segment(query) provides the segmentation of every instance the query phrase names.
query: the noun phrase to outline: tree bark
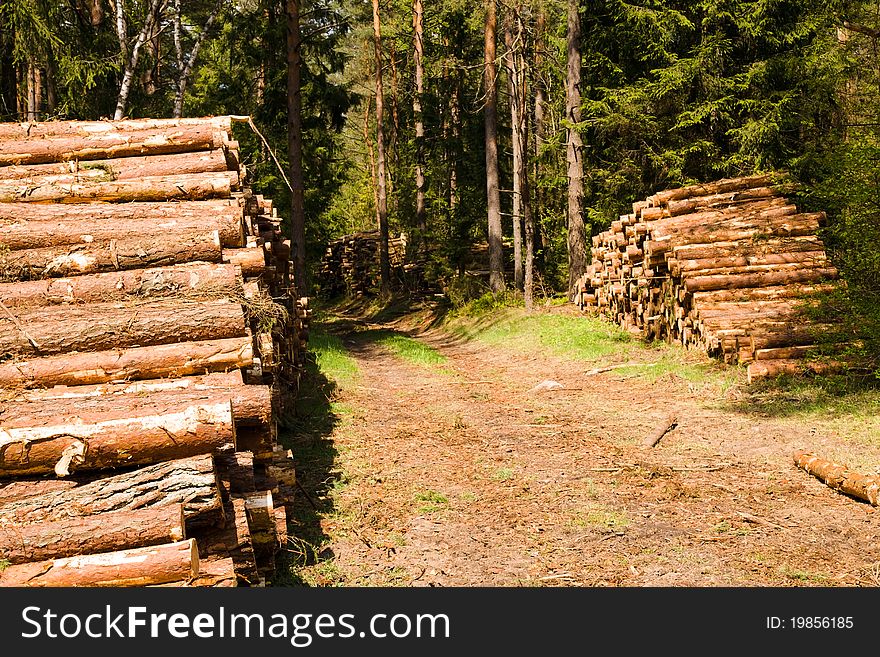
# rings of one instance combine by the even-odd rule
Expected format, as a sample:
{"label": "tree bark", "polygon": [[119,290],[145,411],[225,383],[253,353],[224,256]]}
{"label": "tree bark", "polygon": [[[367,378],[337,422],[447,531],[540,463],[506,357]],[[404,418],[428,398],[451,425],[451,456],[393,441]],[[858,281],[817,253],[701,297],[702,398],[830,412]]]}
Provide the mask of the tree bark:
{"label": "tree bark", "polygon": [[567,208],[569,272],[569,295],[572,300],[577,292],[577,282],[587,269],[586,230],[583,215],[583,145],[578,126],[581,121],[581,53],[580,49],[581,31],[579,9],[580,3],[576,0],[567,0],[567,59],[566,92],[567,150],[568,203]]}
{"label": "tree bark", "polygon": [[176,300],[163,300],[141,304],[96,304],[79,308],[61,307],[24,310],[17,313],[15,323],[9,316],[0,314],[0,353],[9,358],[21,355],[49,355],[74,351],[95,351],[176,343],[185,341],[214,340],[239,337],[247,334],[242,306],[238,303],[222,300],[203,302],[191,302]]}
{"label": "tree bark", "polygon": [[0,587],[120,587],[141,586],[189,579],[199,575],[199,559],[197,547],[194,539],[180,542],[100,554],[85,555],[10,566],[0,573]]}
{"label": "tree bark", "polygon": [[78,134],[51,136],[42,139],[28,138],[8,139],[1,142],[3,147],[0,151],[0,165],[17,165],[40,164],[72,160],[86,161],[145,155],[155,155],[221,149],[226,141],[225,133],[209,123],[197,124],[183,124],[176,128],[158,127],[130,132],[101,131],[85,135]]}
{"label": "tree bark", "polygon": [[[175,97],[172,117],[179,118],[182,114],[184,97],[189,78],[196,60],[203,44],[215,21],[221,9],[223,0],[218,0],[208,17],[188,56],[184,60],[178,50],[178,78],[175,91]],[[181,19],[180,12],[180,3],[177,2],[174,21],[179,25]]]}
{"label": "tree bark", "polygon": [[253,344],[250,335],[239,338],[176,343],[146,347],[122,348],[88,353],[74,353],[15,362],[0,362],[0,386],[33,388],[60,385],[74,386],[107,383],[107,382],[177,377],[247,368],[253,364]]}
{"label": "tree bark", "polygon": [[857,498],[874,506],[878,506],[878,498],[880,498],[880,477],[874,476],[866,476],[852,471],[844,465],[823,459],[814,454],[799,450],[794,453],[794,461],[795,465],[821,480],[830,488]]}
{"label": "tree bark", "polygon": [[[12,141],[16,142],[36,138],[60,138],[65,137],[78,140],[116,135],[120,142],[125,136],[139,142],[160,140],[163,134],[196,129],[202,134],[201,140],[220,138],[214,133],[231,133],[232,120],[230,116],[225,116],[190,118],[150,118],[138,119],[86,121],[76,120],[61,121],[0,123],[0,142]],[[194,133],[189,132],[191,138],[195,139]],[[2,151],[8,150],[5,143]],[[185,148],[176,152],[187,152]],[[224,145],[220,142],[216,147]]]}
{"label": "tree bark", "polygon": [[[146,41],[152,34],[154,25],[158,22],[163,0],[150,0],[144,24],[129,54],[127,44],[127,36],[123,30],[118,34],[124,66],[122,79],[119,90],[116,107],[114,114],[114,120],[122,120],[125,114],[132,82],[139,61],[141,49]],[[121,15],[124,22],[124,7],[121,0],[116,0],[117,22]]]}
{"label": "tree bark", "polygon": [[0,559],[16,564],[89,554],[108,552],[162,544],[186,539],[182,504],[127,511],[31,523],[18,523],[6,526],[0,525]]}
{"label": "tree bark", "polygon": [[484,73],[483,77],[485,93],[484,109],[488,231],[489,266],[490,273],[489,284],[493,293],[501,293],[505,290],[503,251],[498,155],[497,102],[497,77],[496,46],[497,16],[495,0],[485,0],[484,57]]}
{"label": "tree bark", "polygon": [[759,175],[720,180],[712,183],[704,183],[662,191],[647,198],[650,207],[661,206],[673,201],[734,192],[755,187],[764,187],[773,182],[775,176],[771,174],[757,174]]}
{"label": "tree bark", "polygon": [[389,229],[388,222],[386,168],[384,125],[384,99],[382,63],[381,25],[379,9],[379,0],[372,0],[373,14],[373,28],[375,55],[376,121],[378,201],[379,227],[380,236],[379,245],[381,291],[384,295],[390,292],[391,278],[389,251]]}
{"label": "tree bark", "polygon": [[513,174],[512,208],[514,276],[515,289],[523,289],[523,239],[522,235],[523,215],[522,191],[524,150],[520,98],[521,93],[520,89],[521,79],[519,67],[519,53],[516,49],[513,24],[516,19],[509,14],[505,21],[504,30],[508,76],[509,100],[510,107]]}
{"label": "tree bark", "polygon": [[258,276],[265,272],[267,266],[265,250],[261,247],[255,247],[251,248],[231,249],[224,249],[222,253],[222,261],[240,267],[243,275],[247,277],[253,277]]}
{"label": "tree bark", "polygon": [[238,199],[213,199],[201,201],[147,202],[119,204],[92,203],[82,204],[32,204],[25,206],[15,203],[0,203],[0,229],[26,221],[30,222],[45,221],[59,222],[77,219],[91,221],[95,223],[115,222],[131,222],[141,220],[160,223],[178,220],[190,220],[210,216],[227,215],[234,216],[243,221],[243,210]]}
{"label": "tree bark", "polygon": [[423,7],[422,0],[413,0],[414,57],[415,77],[415,93],[413,97],[413,108],[415,127],[416,166],[415,173],[416,197],[416,226],[419,232],[419,247],[422,252],[427,251],[426,194],[425,165],[425,130],[422,103],[424,91],[424,76]]}
{"label": "tree bark", "polygon": [[0,477],[54,473],[60,477],[69,476],[71,472],[97,470],[134,465],[144,465],[208,453],[235,442],[231,402],[219,395],[214,402],[207,403],[179,404],[160,401],[137,409],[121,408],[104,412],[81,412],[74,415],[56,415],[41,402],[33,404],[42,408],[40,417],[27,416],[28,408],[20,409],[17,417],[6,419],[5,413],[0,419]]}
{"label": "tree bark", "polygon": [[244,499],[230,499],[225,505],[224,511],[227,519],[226,527],[209,532],[202,533],[198,538],[199,552],[206,555],[213,555],[233,559],[235,574],[241,583],[248,585],[260,583],[260,578],[257,569],[253,543],[250,535]]}
{"label": "tree bark", "polygon": [[239,273],[237,266],[226,264],[210,264],[195,262],[164,268],[136,269],[127,271],[13,283],[0,283],[0,299],[8,308],[45,307],[66,304],[80,305],[107,302],[141,301],[147,298],[168,297],[183,297],[191,300],[244,295]]}
{"label": "tree bark", "polygon": [[[167,233],[146,238],[115,239],[72,245],[10,251],[0,255],[0,279],[10,282],[54,278],[151,267],[164,267],[196,261],[219,262],[227,252],[221,250],[218,230],[205,233],[185,233],[178,235]],[[247,249],[229,249],[230,255]]]}
{"label": "tree bark", "polygon": [[290,236],[294,265],[294,284],[299,295],[305,295],[308,288],[306,278],[305,253],[305,223],[302,124],[302,96],[301,85],[302,51],[302,40],[300,20],[300,0],[286,0],[287,20],[287,70],[288,152],[290,165],[291,199],[291,221]]}
{"label": "tree bark", "polygon": [[20,523],[60,521],[64,519],[121,512],[132,512],[138,509],[182,505],[187,523],[215,515],[222,507],[213,457],[207,454],[194,457],[164,462],[121,474],[108,476],[67,489],[41,493],[26,491],[17,498],[5,497],[0,503],[0,523],[13,526]]}
{"label": "tree bark", "polygon": [[220,557],[209,557],[205,559],[200,559],[198,575],[186,579],[150,586],[165,587],[203,587],[222,588],[238,586],[238,578],[235,572],[233,559]]}

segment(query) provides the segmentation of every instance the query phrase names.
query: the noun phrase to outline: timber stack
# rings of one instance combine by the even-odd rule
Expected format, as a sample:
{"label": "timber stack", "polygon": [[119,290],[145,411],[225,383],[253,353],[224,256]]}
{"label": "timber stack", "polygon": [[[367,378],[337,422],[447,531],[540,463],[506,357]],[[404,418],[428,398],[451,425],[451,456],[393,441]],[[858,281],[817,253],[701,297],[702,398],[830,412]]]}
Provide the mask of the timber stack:
{"label": "timber stack", "polygon": [[227,586],[264,584],[274,571],[275,555],[287,543],[287,513],[296,479],[291,455],[277,444],[277,421],[296,392],[308,333],[308,300],[296,296],[290,248],[271,202],[250,190],[229,117],[190,119],[0,124],[0,519],[0,586]]}
{"label": "timber stack", "polygon": [[750,382],[780,374],[824,370],[831,366],[805,357],[815,351],[817,338],[835,327],[811,319],[808,312],[818,294],[833,289],[839,273],[829,260],[818,232],[825,219],[824,213],[803,213],[784,196],[792,188],[783,178],[769,174],[724,180],[663,191],[633,204],[633,212],[619,217],[608,230],[592,237],[592,261],[580,282],[575,301],[583,309],[597,310],[629,331],[651,339],[663,339],[707,352],[729,363],[747,363]]}
{"label": "timber stack", "polygon": [[[349,234],[331,242],[328,246],[319,269],[319,283],[322,292],[327,298],[344,294],[354,298],[360,298],[373,293],[380,287],[380,234],[378,230]],[[389,261],[393,278],[399,281],[413,268],[406,261],[407,237],[402,232],[398,237],[389,237]]]}

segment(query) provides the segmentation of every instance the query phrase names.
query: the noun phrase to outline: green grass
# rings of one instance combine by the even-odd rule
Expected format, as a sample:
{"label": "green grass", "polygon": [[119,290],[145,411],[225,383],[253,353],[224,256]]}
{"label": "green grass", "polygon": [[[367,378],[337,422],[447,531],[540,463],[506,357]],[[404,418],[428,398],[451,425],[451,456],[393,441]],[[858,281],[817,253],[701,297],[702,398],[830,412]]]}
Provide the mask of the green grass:
{"label": "green grass", "polygon": [[426,366],[435,366],[445,364],[448,359],[432,347],[420,341],[399,333],[388,331],[378,331],[376,343],[388,350],[401,359],[414,364]]}
{"label": "green grass", "polygon": [[415,493],[414,499],[419,505],[418,509],[420,513],[432,513],[446,509],[449,503],[448,498],[444,495],[435,491],[430,490],[422,492]]}
{"label": "green grass", "polygon": [[323,331],[318,327],[314,327],[310,330],[309,341],[309,350],[314,354],[316,362],[318,368],[325,377],[335,382],[338,387],[346,387],[352,385],[359,378],[359,370],[356,362],[349,354],[338,337]]}

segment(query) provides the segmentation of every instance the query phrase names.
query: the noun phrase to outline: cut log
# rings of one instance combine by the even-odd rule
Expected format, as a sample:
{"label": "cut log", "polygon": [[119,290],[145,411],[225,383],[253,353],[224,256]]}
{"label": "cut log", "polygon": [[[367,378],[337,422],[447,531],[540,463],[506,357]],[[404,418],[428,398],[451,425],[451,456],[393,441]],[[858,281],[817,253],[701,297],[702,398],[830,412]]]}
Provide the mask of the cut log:
{"label": "cut log", "polygon": [[756,360],[748,365],[747,375],[749,384],[785,374],[798,376],[810,373],[815,374],[831,374],[845,371],[848,366],[844,363],[833,361],[818,361],[799,359]]}
{"label": "cut log", "polygon": [[221,241],[218,231],[179,234],[167,233],[150,237],[103,241],[73,245],[14,251],[0,253],[0,282],[26,281],[52,277],[64,277],[121,270],[171,266],[194,261],[217,262],[221,261]]}
{"label": "cut log", "polygon": [[688,292],[692,292],[742,288],[751,288],[767,286],[790,285],[796,283],[814,283],[826,280],[834,280],[839,276],[835,268],[819,268],[817,269],[803,269],[791,271],[771,271],[734,275],[697,276],[686,280],[684,284]]}
{"label": "cut log", "polygon": [[800,359],[804,358],[817,351],[818,347],[815,345],[803,345],[797,346],[766,349],[758,349],[754,351],[754,360],[779,360]]}
{"label": "cut log", "polygon": [[667,433],[677,426],[677,416],[673,415],[669,415],[663,422],[659,424],[655,430],[645,438],[644,443],[646,447],[655,447]]}
{"label": "cut log", "polygon": [[824,251],[824,247],[821,241],[815,236],[811,236],[772,238],[767,239],[727,242],[720,242],[705,244],[690,244],[674,247],[672,256],[679,261],[694,260],[709,258],[722,258],[734,256],[746,257],[753,256],[767,256],[780,253],[796,253],[814,251]]}
{"label": "cut log", "polygon": [[64,304],[91,304],[161,297],[178,296],[193,299],[239,296],[243,294],[240,271],[235,265],[194,262],[170,267],[148,268],[71,277],[9,283],[0,283],[0,299],[8,308],[43,307]]}
{"label": "cut log", "polygon": [[0,181],[0,201],[7,203],[40,203],[53,202],[60,203],[123,202],[185,200],[197,200],[228,197],[239,185],[239,173],[233,171],[189,174],[177,174],[104,182],[91,180],[68,184],[48,182],[35,186],[23,181]]}
{"label": "cut log", "polygon": [[102,514],[31,523],[0,524],[0,559],[13,564],[47,560],[70,556],[108,552],[180,541],[186,538],[182,504]]}
{"label": "cut log", "polygon": [[23,221],[32,222],[59,222],[73,220],[80,220],[98,223],[132,222],[137,221],[162,223],[166,221],[199,219],[222,213],[243,218],[244,214],[239,199],[215,199],[200,201],[142,202],[134,204],[93,203],[83,204],[38,204],[0,203],[0,227],[15,225]]}
{"label": "cut log", "polygon": [[222,588],[238,586],[238,580],[234,568],[234,563],[231,558],[209,557],[205,559],[200,559],[198,575],[185,580],[153,585],[159,587],[203,587]]}
{"label": "cut log", "polygon": [[183,513],[188,524],[197,519],[216,515],[222,508],[213,459],[209,454],[190,458],[168,461],[129,472],[105,477],[64,490],[45,492],[23,490],[16,500],[7,495],[0,505],[0,523],[7,525],[23,523],[59,521],[68,518],[132,511],[139,509],[172,505],[183,505]]}
{"label": "cut log", "polygon": [[0,587],[112,587],[141,586],[189,579],[199,575],[199,557],[195,541],[191,539],[180,542],[113,552],[78,556],[10,566],[0,572]]}
{"label": "cut log", "polygon": [[27,497],[36,496],[68,490],[78,485],[79,482],[69,479],[31,479],[29,480],[0,482],[0,507],[8,502],[12,502]]}
{"label": "cut log", "polygon": [[247,277],[261,275],[266,269],[266,257],[263,248],[243,248],[241,249],[224,249],[222,255],[223,262],[239,266],[241,268],[243,275]]}
{"label": "cut log", "polygon": [[[29,355],[48,355],[73,351],[100,351],[109,349],[179,343],[183,341],[214,340],[244,336],[246,331],[242,307],[239,303],[222,300],[202,302],[173,300],[134,304],[97,304],[81,307],[61,307],[24,309],[16,313],[17,322],[13,322],[11,317],[0,314],[0,354],[10,357]],[[33,341],[39,345],[39,350],[34,346]]]}
{"label": "cut log", "polygon": [[828,267],[828,259],[824,249],[818,251],[784,252],[772,253],[764,255],[750,255],[720,256],[707,258],[683,260],[677,257],[673,264],[670,260],[670,272],[675,276],[689,274],[702,271],[723,269],[727,270],[758,266],[773,267],[776,271],[781,270],[775,265],[785,265],[796,264],[802,267]]}
{"label": "cut log", "polygon": [[801,450],[794,452],[794,461],[797,466],[824,482],[828,486],[835,490],[857,498],[874,506],[878,506],[878,495],[880,495],[880,477],[874,476],[866,476],[849,470],[846,466],[821,458],[814,454]]}
{"label": "cut log", "polygon": [[712,195],[728,193],[756,187],[765,187],[779,178],[771,174],[760,174],[753,176],[725,179],[710,183],[702,183],[658,192],[648,198],[647,201],[652,207],[666,204],[672,201]]}
{"label": "cut log", "polygon": [[250,336],[239,338],[176,343],[146,347],[100,351],[89,353],[74,353],[15,362],[0,362],[0,386],[29,388],[62,385],[98,384],[107,382],[178,377],[250,367],[253,362],[253,345]]}
{"label": "cut log", "polygon": [[230,499],[225,506],[226,527],[202,533],[197,537],[200,554],[217,556],[233,559],[234,569],[240,585],[255,586],[260,584],[261,578],[258,571],[251,537],[248,526],[244,499]]}
{"label": "cut log", "polygon": [[0,476],[15,476],[55,472],[61,478],[75,471],[98,470],[133,465],[142,465],[208,453],[235,442],[231,403],[227,400],[193,405],[162,404],[157,400],[155,404],[145,407],[135,416],[127,409],[101,413],[84,412],[74,416],[45,415],[30,417],[25,414],[6,420],[6,413],[0,416]]}
{"label": "cut log", "polygon": [[170,218],[97,221],[91,218],[67,218],[55,221],[28,221],[26,207],[22,213],[23,219],[16,223],[0,224],[0,242],[9,250],[37,249],[86,244],[99,243],[140,241],[142,244],[154,240],[167,242],[171,235],[203,235],[218,232],[222,247],[242,247],[245,243],[244,226],[239,212],[231,211],[195,217],[176,217]]}
{"label": "cut log", "polygon": [[73,160],[96,160],[143,155],[154,155],[217,149],[223,147],[226,138],[223,132],[211,125],[188,125],[173,129],[161,128],[144,129],[132,134],[113,132],[97,132],[86,135],[80,134],[47,137],[43,139],[4,140],[0,149],[0,165],[14,165],[37,164]]}
{"label": "cut log", "polygon": [[741,288],[700,292],[693,293],[693,304],[729,302],[742,302],[768,300],[788,298],[803,299],[810,299],[817,295],[836,289],[836,284],[794,284],[786,286],[771,286],[759,288]]}
{"label": "cut log", "polygon": [[177,129],[198,126],[231,134],[232,121],[230,116],[219,116],[217,117],[204,117],[161,119],[148,118],[144,119],[128,119],[117,121],[60,121],[5,123],[0,124],[0,140],[5,141],[52,137],[87,137],[99,135],[118,135],[127,136],[131,133],[139,133],[146,131],[153,133],[165,130],[173,132]]}
{"label": "cut log", "polygon": [[667,213],[672,216],[693,212],[699,208],[709,208],[720,205],[724,206],[772,197],[780,195],[780,190],[774,187],[753,187],[736,191],[670,201],[666,204]]}
{"label": "cut log", "polygon": [[218,476],[221,483],[228,495],[237,494],[255,493],[254,468],[254,462],[253,453],[240,451],[229,454],[218,454],[215,458]]}
{"label": "cut log", "polygon": [[223,171],[228,171],[228,161],[222,148],[211,151],[191,152],[164,155],[129,157],[81,162],[76,160],[72,161],[43,164],[0,167],[0,181],[26,181],[33,186],[47,183],[60,184],[73,184],[87,181],[102,182],[117,180],[128,180],[159,176],[175,176]]}

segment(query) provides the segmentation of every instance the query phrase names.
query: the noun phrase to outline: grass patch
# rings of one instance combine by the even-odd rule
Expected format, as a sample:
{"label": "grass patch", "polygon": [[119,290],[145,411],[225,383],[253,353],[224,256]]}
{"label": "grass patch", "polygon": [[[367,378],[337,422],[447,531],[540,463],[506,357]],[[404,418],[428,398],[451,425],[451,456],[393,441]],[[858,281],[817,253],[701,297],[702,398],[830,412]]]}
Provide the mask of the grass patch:
{"label": "grass patch", "polygon": [[447,496],[435,491],[430,490],[416,493],[414,497],[415,501],[421,505],[418,507],[419,513],[432,513],[444,510],[448,507],[449,502]]}
{"label": "grass patch", "polygon": [[618,511],[599,505],[595,505],[582,512],[577,512],[572,520],[572,524],[578,527],[596,528],[607,532],[622,530],[629,526],[630,522],[625,512]]}
{"label": "grass patch", "polygon": [[309,337],[309,349],[314,355],[317,366],[323,375],[334,382],[339,387],[346,387],[352,385],[357,379],[359,375],[359,370],[356,362],[349,354],[339,337],[325,332],[318,327],[311,327]]}
{"label": "grass patch", "polygon": [[375,331],[375,342],[401,359],[413,364],[427,366],[435,366],[445,364],[448,359],[431,346],[403,334],[390,331]]}
{"label": "grass patch", "polygon": [[513,468],[500,468],[491,475],[494,480],[501,482],[507,481],[514,478],[515,474]]}

